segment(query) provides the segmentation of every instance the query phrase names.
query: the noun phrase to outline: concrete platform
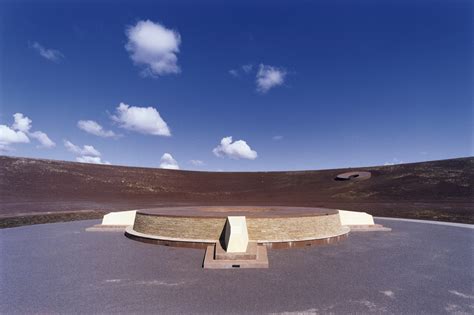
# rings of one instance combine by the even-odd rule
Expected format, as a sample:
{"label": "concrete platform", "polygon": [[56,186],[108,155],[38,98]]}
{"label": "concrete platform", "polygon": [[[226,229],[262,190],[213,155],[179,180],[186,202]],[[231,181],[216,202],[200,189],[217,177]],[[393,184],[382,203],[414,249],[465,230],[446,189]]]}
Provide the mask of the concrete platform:
{"label": "concrete platform", "polygon": [[[225,250],[222,246],[221,242],[217,242],[214,246],[214,254],[213,258],[217,260],[253,260],[257,259],[257,252],[258,244],[255,242],[249,242],[246,250],[247,251],[238,253],[226,252]],[[208,246],[206,250],[210,248]]]}
{"label": "concrete platform", "polygon": [[209,245],[206,250],[203,266],[204,269],[243,269],[268,268],[269,264],[266,246],[253,243],[247,254],[239,255],[235,255],[235,253],[231,253],[229,256],[223,255],[216,255],[216,250],[219,246],[219,244],[213,245]]}
{"label": "concrete platform", "polygon": [[474,306],[473,272],[474,232],[471,225],[428,224],[418,221],[386,220],[375,218],[375,222],[393,229],[391,233],[352,233],[348,239],[330,246],[303,247],[292,250],[269,250],[270,269],[212,270],[202,269],[204,251],[162,246],[154,246],[125,238],[122,233],[93,233],[84,231],[88,227],[100,223],[100,220],[70,222],[0,229],[0,314],[124,314],[220,314],[225,313],[270,314],[471,314]]}

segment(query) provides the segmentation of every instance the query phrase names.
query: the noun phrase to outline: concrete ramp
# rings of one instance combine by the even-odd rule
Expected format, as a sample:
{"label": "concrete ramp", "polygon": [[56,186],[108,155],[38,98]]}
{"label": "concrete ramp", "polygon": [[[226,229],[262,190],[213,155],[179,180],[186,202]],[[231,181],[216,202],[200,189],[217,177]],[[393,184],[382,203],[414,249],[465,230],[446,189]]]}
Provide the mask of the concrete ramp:
{"label": "concrete ramp", "polygon": [[357,212],[353,211],[339,210],[339,214],[342,226],[343,225],[349,226],[356,225],[373,225],[375,224],[373,218],[373,216],[365,212]]}
{"label": "concrete ramp", "polygon": [[135,220],[136,210],[132,210],[128,211],[112,212],[111,213],[104,215],[102,222],[102,226],[126,226],[133,225]]}
{"label": "concrete ramp", "polygon": [[341,225],[346,226],[350,228],[351,232],[357,232],[380,231],[391,231],[391,229],[383,226],[379,224],[374,224],[373,216],[365,212],[348,211],[344,210],[338,210],[341,223]]}

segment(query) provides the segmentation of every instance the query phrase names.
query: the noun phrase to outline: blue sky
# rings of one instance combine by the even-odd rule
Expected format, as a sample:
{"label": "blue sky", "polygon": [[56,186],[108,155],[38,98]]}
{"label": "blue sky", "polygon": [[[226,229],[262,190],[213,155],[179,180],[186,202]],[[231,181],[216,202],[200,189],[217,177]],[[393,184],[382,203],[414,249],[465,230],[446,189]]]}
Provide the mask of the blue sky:
{"label": "blue sky", "polygon": [[[442,159],[472,155],[472,1],[398,1],[239,1],[222,3],[215,1],[197,3],[189,1],[114,1],[92,2],[68,1],[3,1],[0,5],[0,126],[0,145],[3,154],[52,159],[108,162],[121,165],[156,167],[169,165],[168,152],[182,169],[238,171],[322,169]],[[77,127],[80,120],[98,123],[110,137],[93,135]],[[32,121],[27,127],[14,127],[14,113],[21,113]],[[46,134],[54,144],[37,141],[39,131]],[[126,111],[121,117],[117,109],[122,102]],[[201,160],[203,165],[193,165],[190,160]],[[21,141],[20,132],[31,142]],[[164,131],[163,122],[170,135]]]}

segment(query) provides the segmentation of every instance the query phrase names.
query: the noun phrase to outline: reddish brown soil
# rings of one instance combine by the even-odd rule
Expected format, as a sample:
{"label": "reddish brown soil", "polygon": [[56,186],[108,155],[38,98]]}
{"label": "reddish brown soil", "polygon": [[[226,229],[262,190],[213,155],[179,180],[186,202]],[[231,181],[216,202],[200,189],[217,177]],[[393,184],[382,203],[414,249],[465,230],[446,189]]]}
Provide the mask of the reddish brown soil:
{"label": "reddish brown soil", "polygon": [[[173,205],[235,205],[300,206],[323,207],[364,211],[376,216],[384,216],[474,223],[473,210],[474,158],[465,158],[390,166],[315,171],[281,172],[205,172],[183,171],[90,164],[0,156],[0,218],[15,216],[21,213],[36,213],[86,210],[109,211]],[[372,173],[370,179],[341,181],[335,180],[336,175],[352,171],[368,171]]]}

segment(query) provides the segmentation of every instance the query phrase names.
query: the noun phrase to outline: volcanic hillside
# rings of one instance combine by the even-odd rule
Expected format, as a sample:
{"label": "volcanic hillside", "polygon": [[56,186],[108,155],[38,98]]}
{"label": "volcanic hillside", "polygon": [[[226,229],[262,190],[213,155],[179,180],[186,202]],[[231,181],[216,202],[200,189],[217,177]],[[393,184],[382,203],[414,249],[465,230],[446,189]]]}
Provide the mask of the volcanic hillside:
{"label": "volcanic hillside", "polygon": [[[163,205],[272,205],[315,206],[341,209],[365,211],[376,216],[400,217],[474,223],[472,189],[474,181],[474,158],[465,158],[389,166],[313,171],[271,172],[198,172],[88,164],[69,162],[0,156],[0,217],[4,218],[26,213],[33,213],[90,210],[110,211],[142,208]],[[336,180],[336,175],[352,171],[370,171],[370,178],[350,177],[346,180]]]}

